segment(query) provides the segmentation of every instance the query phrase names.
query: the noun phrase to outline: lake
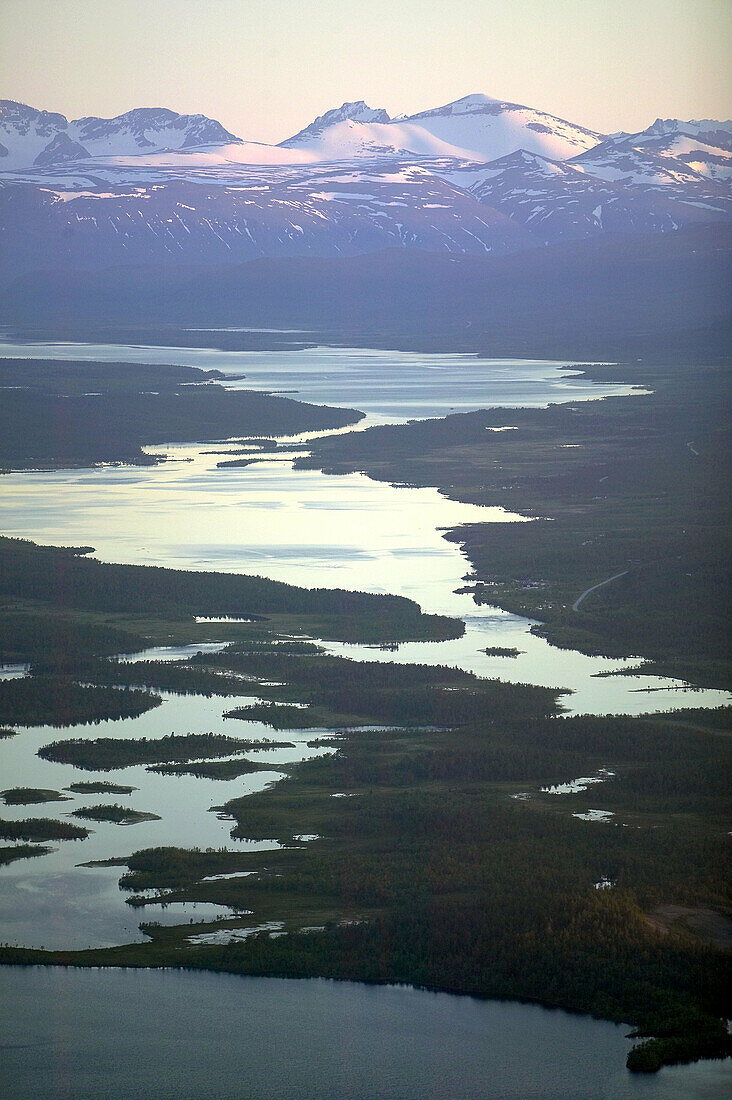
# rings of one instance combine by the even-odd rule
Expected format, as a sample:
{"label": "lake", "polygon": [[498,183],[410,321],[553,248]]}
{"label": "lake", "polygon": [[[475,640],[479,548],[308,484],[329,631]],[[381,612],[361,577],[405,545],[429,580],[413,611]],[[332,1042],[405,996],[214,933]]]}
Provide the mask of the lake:
{"label": "lake", "polygon": [[0,1093],[14,1100],[108,1100],[119,1097],[131,1100],[370,1100],[637,1100],[718,1100],[732,1084],[731,1063],[713,1063],[664,1069],[650,1079],[630,1075],[623,1065],[630,1045],[626,1027],[539,1007],[450,996],[394,986],[378,987],[318,980],[294,981],[175,971],[85,970],[31,967],[22,970],[4,967],[0,968],[0,1013],[4,1019],[0,1066]]}
{"label": "lake", "polygon": [[[107,561],[250,573],[309,587],[339,587],[405,595],[417,601],[425,611],[458,616],[466,621],[466,635],[451,643],[405,645],[390,653],[353,647],[330,647],[335,652],[378,659],[457,665],[481,676],[566,689],[562,702],[568,712],[594,714],[659,712],[683,706],[716,706],[731,700],[725,691],[690,691],[680,681],[644,676],[600,677],[596,674],[632,668],[638,661],[588,657],[575,651],[556,649],[530,633],[532,622],[491,607],[477,607],[469,595],[457,593],[471,567],[459,548],[442,537],[442,532],[465,523],[519,521],[523,518],[496,507],[479,507],[448,500],[434,489],[392,486],[358,474],[331,476],[315,471],[293,469],[294,456],[285,443],[279,452],[243,468],[217,469],[221,456],[206,454],[210,447],[178,443],[152,449],[169,457],[163,465],[12,474],[3,478],[0,531],[46,544],[95,546],[98,556]],[[442,415],[455,408],[534,406],[635,393],[631,386],[594,383],[558,361],[486,360],[472,356],[339,348],[321,348],[282,352],[249,352],[91,344],[0,344],[0,355],[200,366],[247,378],[230,384],[289,393],[304,400],[352,405],[368,413],[363,425]],[[519,649],[517,658],[487,656],[482,650],[495,646]]]}

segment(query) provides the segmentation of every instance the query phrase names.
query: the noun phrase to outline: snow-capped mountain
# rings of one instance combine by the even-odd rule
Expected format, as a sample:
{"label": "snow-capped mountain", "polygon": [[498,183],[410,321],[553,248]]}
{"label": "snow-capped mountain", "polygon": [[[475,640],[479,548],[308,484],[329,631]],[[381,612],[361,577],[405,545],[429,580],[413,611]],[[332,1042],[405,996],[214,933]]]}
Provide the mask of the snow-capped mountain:
{"label": "snow-capped mountain", "polygon": [[729,179],[732,175],[732,122],[717,122],[710,120],[685,122],[677,119],[657,119],[649,128],[636,134],[616,134],[577,159],[577,163],[589,166],[592,171],[602,171],[618,178],[616,172],[622,172],[673,185],[680,180],[679,172],[687,169],[689,173],[685,178],[690,181],[699,176],[715,180]]}
{"label": "snow-capped mountain", "polygon": [[209,145],[235,142],[239,140],[218,122],[200,114],[192,115],[182,115],[165,108],[142,108],[133,110],[111,119],[89,117],[76,120],[69,125],[69,136],[86,147],[93,156],[130,153],[145,151],[184,149]]}
{"label": "snow-capped mountain", "polygon": [[52,166],[90,158],[90,152],[71,138],[66,131],[60,129],[33,161],[35,166]]}
{"label": "snow-capped mountain", "polygon": [[58,159],[84,159],[108,155],[125,155],[166,150],[186,149],[205,145],[235,143],[239,140],[216,121],[201,115],[182,115],[165,108],[148,108],[136,109],[111,119],[88,117],[69,122],[65,116],[38,110],[11,100],[0,100],[0,171],[23,169],[31,166],[57,163]]}
{"label": "snow-capped mountain", "polygon": [[700,207],[701,198],[720,202],[720,213],[726,210],[732,215],[732,195],[711,193],[706,181],[694,177],[694,186],[671,194],[645,187],[627,185],[623,181],[613,182],[575,167],[575,161],[567,163],[557,162],[522,150],[477,169],[463,168],[450,177],[483,203],[500,211],[544,242],[578,239],[603,233],[648,233],[674,230],[709,219],[709,211]]}
{"label": "snow-capped mountain", "polygon": [[481,161],[493,160],[522,148],[550,157],[563,158],[577,154],[597,144],[602,135],[536,110],[478,94],[468,96],[438,108],[393,120],[383,111],[373,111],[363,103],[347,103],[337,110],[327,112],[296,135],[282,143],[284,147],[306,149],[318,160],[339,160],[355,157],[408,154],[452,157]]}
{"label": "snow-capped mountain", "polygon": [[357,123],[373,123],[386,124],[392,121],[385,109],[372,109],[362,100],[351,102],[344,102],[341,107],[332,109],[319,116],[311,123],[292,137],[281,143],[282,147],[290,147],[304,145],[327,129],[340,123],[351,121]]}
{"label": "snow-capped mountain", "polygon": [[63,115],[44,111],[39,111],[24,104],[9,100],[0,100],[0,171],[27,167],[33,164],[37,156],[43,152],[61,132],[67,131],[68,121]]}
{"label": "snow-capped mountain", "polygon": [[[636,135],[619,135],[572,159],[569,164],[592,177],[631,192],[636,200],[641,196],[655,216],[665,211],[670,217],[669,228],[676,228],[701,215],[709,220],[729,218],[732,214],[732,157],[722,149],[708,146],[680,132],[649,134],[645,131]],[[670,201],[674,209],[667,208]]]}
{"label": "snow-capped mountain", "polygon": [[701,141],[697,138],[692,138],[683,133],[679,133],[643,145],[647,150],[652,148],[663,155],[673,157],[694,171],[710,179],[723,180],[732,178],[732,152],[724,146],[714,146]]}
{"label": "snow-capped mountain", "polygon": [[685,121],[677,119],[665,119],[657,118],[655,122],[638,136],[645,136],[650,139],[656,137],[666,137],[681,134],[695,138],[704,144],[721,147],[732,152],[732,120],[723,121],[711,120],[693,120]]}
{"label": "snow-capped mountain", "polygon": [[379,123],[345,119],[320,130],[309,132],[309,127],[299,135],[282,143],[281,149],[298,150],[308,155],[311,161],[324,163],[380,157],[445,157],[453,159],[476,159],[475,154],[444,141],[417,125],[407,122]]}
{"label": "snow-capped mountain", "polygon": [[136,109],[111,119],[92,117],[74,120],[9,100],[0,101],[0,273],[6,276],[40,267],[98,267],[141,263],[202,264],[237,262],[265,256],[344,256],[396,247],[496,256],[557,241],[602,235],[670,232],[700,222],[732,219],[732,122],[659,119],[641,133],[604,135],[538,110],[473,94],[441,107],[397,119],[358,100],[327,111],[278,146],[242,140],[205,115],[185,115],[161,108]]}
{"label": "snow-capped mountain", "polygon": [[350,167],[337,171],[291,173],[273,182],[270,168],[247,186],[231,187],[179,180],[144,187],[116,186],[83,190],[55,189],[27,184],[0,188],[0,254],[22,260],[25,269],[48,266],[50,257],[58,265],[86,267],[104,264],[161,262],[205,264],[244,261],[267,256],[327,256],[366,253],[394,247],[422,248],[427,251],[501,255],[531,246],[531,235],[500,213],[486,207],[464,191],[416,166],[355,175]]}
{"label": "snow-capped mountain", "polygon": [[419,126],[441,140],[471,152],[473,159],[493,160],[521,149],[555,159],[565,159],[591,148],[601,140],[603,135],[543,112],[524,106],[499,100],[480,94],[474,94],[440,107],[410,116],[405,121]]}

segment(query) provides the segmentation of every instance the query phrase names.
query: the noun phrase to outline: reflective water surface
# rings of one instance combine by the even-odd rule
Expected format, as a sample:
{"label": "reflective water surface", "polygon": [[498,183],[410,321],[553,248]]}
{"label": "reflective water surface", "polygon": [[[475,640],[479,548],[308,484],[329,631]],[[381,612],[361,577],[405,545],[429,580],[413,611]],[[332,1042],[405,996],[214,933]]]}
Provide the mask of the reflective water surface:
{"label": "reflective water surface", "polygon": [[538,407],[549,403],[641,392],[625,384],[594,383],[581,376],[568,361],[489,359],[463,354],[401,352],[381,349],[322,347],[283,351],[224,351],[214,348],[187,348],[81,343],[19,343],[4,339],[0,345],[2,357],[98,361],[119,363],[168,364],[218,370],[229,376],[225,383],[228,387],[280,392],[309,402],[357,408],[368,415],[361,427],[374,423],[392,423],[492,407]]}
{"label": "reflective water surface", "polygon": [[[458,546],[443,539],[443,531],[468,522],[525,522],[519,514],[450,501],[434,489],[392,486],[358,474],[332,476],[293,468],[294,453],[286,442],[278,452],[243,468],[218,468],[207,444],[170,444],[163,465],[16,473],[2,478],[0,531],[45,543],[94,546],[99,557],[108,561],[257,574],[309,587],[338,587],[406,595],[429,611],[461,617],[466,629],[462,638],[440,643],[407,643],[392,649],[324,642],[327,651],[365,660],[442,663],[489,677],[562,689],[561,704],[568,713],[641,713],[688,705],[716,705],[729,699],[724,692],[690,690],[677,681],[645,676],[598,677],[598,673],[633,668],[634,660],[595,658],[556,648],[530,632],[531,622],[496,608],[476,606],[469,594],[458,594],[470,567]],[[230,798],[261,789],[281,775],[273,766],[315,754],[305,744],[317,731],[296,732],[282,739],[297,741],[297,749],[252,753],[251,759],[271,761],[274,769],[223,782],[184,776],[162,776],[135,766],[105,776],[137,787],[128,804],[162,818],[124,828],[111,823],[92,823],[88,840],[55,843],[53,854],[17,863],[1,871],[0,937],[34,946],[97,946],[139,938],[137,925],[116,886],[117,868],[78,869],[77,863],[123,856],[134,850],[162,844],[217,846],[230,844],[230,824],[208,811]],[[326,348],[297,352],[222,352],[197,349],[135,348],[116,345],[5,345],[0,353],[210,366],[270,389],[285,383],[307,399],[352,401],[374,421],[445,413],[447,403],[468,405],[535,404],[630,390],[569,378],[558,363],[482,360],[473,357]],[[153,737],[172,732],[225,732],[256,738],[273,734],[267,727],[222,719],[235,699],[165,696],[164,705],[138,718],[58,731],[41,727],[0,743],[3,787],[30,786],[60,790],[74,779],[106,778],[38,759],[36,749],[59,737],[92,736]],[[42,812],[53,817],[89,803],[90,796],[74,795],[74,801],[48,805]],[[144,656],[176,660],[199,648],[219,648],[214,645],[155,651]],[[483,651],[492,645],[517,649],[518,657],[492,657]],[[6,817],[31,817],[28,806],[2,807]],[[159,907],[147,907],[144,919],[161,919]],[[120,800],[96,795],[91,802]]]}
{"label": "reflective water surface", "polygon": [[665,1069],[650,1079],[632,1076],[624,1069],[627,1027],[536,1007],[431,993],[395,986],[379,987],[321,981],[290,981],[168,971],[85,970],[32,968],[19,971],[0,967],[0,1012],[5,1020],[0,1059],[0,1092],[14,1100],[109,1100],[114,1097],[136,1100],[371,1100],[647,1100],[720,1100],[732,1083],[731,1063],[714,1063]]}
{"label": "reflective water surface", "polygon": [[[471,522],[522,522],[524,518],[497,507],[479,507],[448,500],[435,490],[378,483],[361,474],[331,476],[292,468],[295,453],[284,448],[243,468],[217,468],[219,457],[200,444],[176,444],[154,450],[169,457],[163,465],[12,474],[5,477],[0,505],[0,531],[60,545],[93,545],[103,560],[256,574],[309,587],[334,587],[396,593],[415,599],[425,610],[464,618],[467,635],[454,643],[408,645],[386,655],[343,646],[341,652],[378,659],[456,664],[481,675],[566,689],[563,705],[571,713],[641,713],[691,705],[718,705],[730,699],[723,691],[690,692],[681,682],[653,677],[597,678],[596,674],[632,667],[638,660],[609,660],[556,649],[529,633],[532,623],[494,608],[477,608],[469,595],[457,593],[471,567],[458,547],[442,538],[442,531]],[[517,404],[537,404],[630,391],[630,387],[599,386],[580,378],[568,397],[568,380],[558,364],[328,348],[304,352],[224,352],[201,349],[129,348],[117,345],[39,345],[39,354],[93,357],[209,365],[229,373],[247,368],[247,385],[253,378],[264,388],[275,388],[279,377],[297,374],[299,397],[336,400],[336,390],[323,393],[322,386],[345,386],[358,408],[370,407],[370,420],[394,420],[392,388],[408,388],[399,408],[406,417],[444,414],[447,400],[497,406],[507,399],[505,376],[520,375],[510,394]],[[481,651],[490,646],[509,646],[520,650],[518,658],[489,657]],[[423,382],[426,372],[444,379],[434,392]],[[7,354],[30,346],[12,345]]]}
{"label": "reflective water surface", "polygon": [[[16,738],[0,742],[3,789],[19,786],[58,791],[71,800],[32,806],[0,806],[0,817],[17,820],[39,815],[73,821],[90,829],[88,839],[50,842],[50,855],[19,861],[3,868],[0,877],[0,941],[38,947],[67,948],[103,947],[144,938],[137,925],[142,921],[176,924],[219,919],[233,915],[217,906],[193,905],[150,905],[132,910],[117,885],[122,870],[118,867],[80,867],[79,863],[123,857],[138,849],[168,845],[188,847],[228,847],[238,851],[279,848],[277,841],[236,841],[230,835],[232,820],[210,811],[212,806],[263,789],[283,775],[276,765],[327,754],[327,748],[308,748],[305,742],[326,731],[289,731],[281,737],[261,723],[222,718],[224,711],[253,702],[254,696],[177,696],[163,692],[163,705],[139,717],[56,729],[46,726],[23,729]],[[36,750],[54,740],[80,737],[159,737],[169,733],[220,733],[252,740],[265,739],[294,742],[294,748],[248,750],[245,758],[273,767],[225,781],[182,775],[157,774],[140,765],[105,772],[83,770],[37,757]],[[73,810],[102,803],[114,803],[157,814],[161,818],[128,826],[67,818]],[[77,781],[105,781],[135,787],[130,795],[73,793],[63,788]]]}

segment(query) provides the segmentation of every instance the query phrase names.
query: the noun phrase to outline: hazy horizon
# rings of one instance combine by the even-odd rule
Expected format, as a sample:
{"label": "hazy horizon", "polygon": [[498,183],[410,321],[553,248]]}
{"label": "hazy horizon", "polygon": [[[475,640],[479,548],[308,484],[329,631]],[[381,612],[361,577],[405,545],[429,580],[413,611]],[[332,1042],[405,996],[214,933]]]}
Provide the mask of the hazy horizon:
{"label": "hazy horizon", "polygon": [[213,117],[242,139],[279,143],[333,106],[360,99],[395,116],[432,108],[477,92],[534,107],[602,132],[642,130],[657,117],[726,119],[732,114],[732,99],[726,62],[732,21],[730,9],[712,0],[583,0],[556,0],[550,7],[538,0],[456,0],[450,5],[424,0],[405,0],[394,13],[383,0],[338,5],[331,0],[181,0],[159,0],[152,8],[142,1],[89,3],[85,0],[3,0],[0,16],[0,63],[5,76],[3,96],[75,118],[91,115],[113,117],[135,107],[156,106]]}

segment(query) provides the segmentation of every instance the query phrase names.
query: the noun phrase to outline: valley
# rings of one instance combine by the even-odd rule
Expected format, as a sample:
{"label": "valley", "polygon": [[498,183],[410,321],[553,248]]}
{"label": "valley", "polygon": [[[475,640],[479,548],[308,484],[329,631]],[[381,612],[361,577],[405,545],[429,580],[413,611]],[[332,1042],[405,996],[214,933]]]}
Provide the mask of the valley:
{"label": "valley", "polygon": [[[0,1003],[5,1018],[0,1090],[9,1096],[330,1100],[499,1097],[503,1100],[706,1100],[732,1084],[729,727],[732,699],[729,634],[729,290],[732,249],[732,121],[721,89],[723,21],[640,4],[619,14],[535,3],[427,5],[343,7],[318,20],[320,4],[108,5],[101,15],[27,0],[3,24],[3,48],[17,99],[0,99]],[[507,99],[479,92],[487,75],[503,83]]]}

